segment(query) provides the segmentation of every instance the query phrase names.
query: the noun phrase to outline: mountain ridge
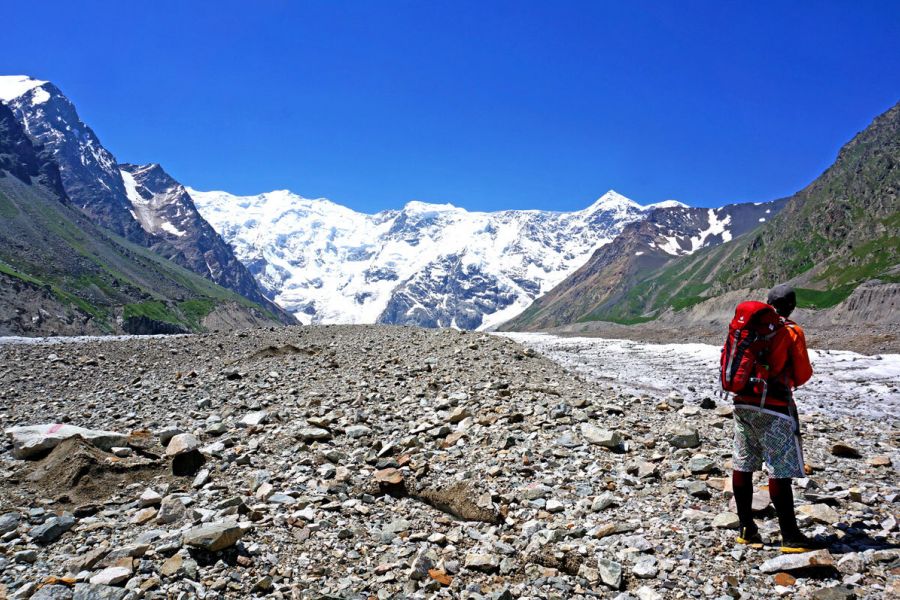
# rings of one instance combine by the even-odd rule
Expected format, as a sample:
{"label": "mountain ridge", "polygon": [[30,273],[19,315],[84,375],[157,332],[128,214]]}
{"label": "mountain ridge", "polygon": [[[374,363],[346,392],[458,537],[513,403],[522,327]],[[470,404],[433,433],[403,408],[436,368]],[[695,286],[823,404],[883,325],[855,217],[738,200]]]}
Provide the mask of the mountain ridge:
{"label": "mountain ridge", "polygon": [[[236,292],[253,302],[262,304],[285,324],[295,323],[294,319],[266,298],[242,263],[235,258],[230,248],[202,218],[186,193],[175,198],[182,213],[181,222],[187,226],[179,236],[164,228],[145,227],[136,214],[149,205],[127,187],[115,156],[104,147],[93,130],[81,120],[74,104],[52,82],[34,79],[27,76],[0,76],[0,100],[10,108],[28,136],[50,154],[57,165],[67,198],[99,226],[151,250],[194,272]],[[166,183],[176,197],[180,185],[170,178]],[[159,219],[161,214],[150,217],[142,212],[147,219]],[[200,260],[206,254],[210,260]]]}
{"label": "mountain ridge", "polygon": [[0,283],[0,333],[18,335],[56,335],[98,333],[169,333],[205,330],[209,317],[220,322],[228,320],[248,326],[275,323],[275,317],[244,298],[190,272],[143,247],[97,225],[66,196],[53,153],[32,142],[9,107],[0,102]]}

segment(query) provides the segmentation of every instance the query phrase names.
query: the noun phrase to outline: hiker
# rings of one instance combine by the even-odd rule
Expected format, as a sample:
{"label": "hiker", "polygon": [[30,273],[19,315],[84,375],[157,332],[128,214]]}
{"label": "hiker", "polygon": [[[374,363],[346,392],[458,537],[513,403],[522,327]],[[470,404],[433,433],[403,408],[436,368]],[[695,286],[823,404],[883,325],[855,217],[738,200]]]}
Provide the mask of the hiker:
{"label": "hiker", "polygon": [[768,295],[768,306],[761,303],[748,303],[755,312],[749,320],[765,322],[763,334],[756,333],[756,362],[750,383],[734,396],[734,414],[735,434],[733,460],[733,491],[740,523],[740,533],[736,541],[742,544],[761,544],[762,540],[752,515],[753,473],[761,468],[764,460],[769,467],[769,494],[776,510],[782,538],[781,550],[786,553],[805,552],[820,546],[804,535],[797,525],[793,504],[792,478],[805,476],[798,415],[793,399],[793,389],[807,382],[812,375],[803,330],[788,318],[796,305],[796,294],[789,285],[782,284],[773,288]]}

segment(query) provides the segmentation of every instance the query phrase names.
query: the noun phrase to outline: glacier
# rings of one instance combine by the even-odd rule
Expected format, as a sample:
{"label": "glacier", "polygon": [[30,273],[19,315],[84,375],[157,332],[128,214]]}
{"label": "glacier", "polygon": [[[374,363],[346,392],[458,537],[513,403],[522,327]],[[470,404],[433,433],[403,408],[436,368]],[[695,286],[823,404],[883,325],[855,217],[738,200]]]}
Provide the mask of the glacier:
{"label": "glacier", "polygon": [[582,265],[595,250],[613,240],[626,224],[643,218],[649,210],[672,202],[643,206],[611,190],[583,210],[568,212],[531,210],[471,211],[451,205],[409,201],[402,209],[365,214],[324,199],[308,199],[283,189],[253,196],[238,196],[220,191],[187,190],[203,217],[232,245],[238,258],[248,267],[269,297],[305,323],[387,323],[486,330],[514,316]]}

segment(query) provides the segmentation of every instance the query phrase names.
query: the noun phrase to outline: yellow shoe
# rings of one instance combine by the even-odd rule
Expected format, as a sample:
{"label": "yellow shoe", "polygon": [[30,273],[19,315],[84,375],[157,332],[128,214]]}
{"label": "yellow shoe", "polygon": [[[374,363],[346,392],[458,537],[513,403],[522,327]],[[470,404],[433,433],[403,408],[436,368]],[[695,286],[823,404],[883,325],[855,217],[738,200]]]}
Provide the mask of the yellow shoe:
{"label": "yellow shoe", "polygon": [[807,537],[801,533],[798,532],[782,539],[781,553],[804,553],[822,549],[827,547],[827,544]]}
{"label": "yellow shoe", "polygon": [[763,543],[757,527],[752,528],[742,527],[736,540],[738,544],[748,545],[754,547],[762,547]]}

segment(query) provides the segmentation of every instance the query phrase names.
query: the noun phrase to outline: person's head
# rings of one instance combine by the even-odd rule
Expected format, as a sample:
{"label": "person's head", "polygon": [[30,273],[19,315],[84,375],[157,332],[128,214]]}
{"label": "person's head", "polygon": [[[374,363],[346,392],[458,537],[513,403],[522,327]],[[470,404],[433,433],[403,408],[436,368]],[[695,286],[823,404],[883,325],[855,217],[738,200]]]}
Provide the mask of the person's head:
{"label": "person's head", "polygon": [[779,284],[772,288],[768,295],[767,303],[774,307],[777,313],[784,318],[788,318],[796,306],[796,295],[794,290],[789,284]]}

